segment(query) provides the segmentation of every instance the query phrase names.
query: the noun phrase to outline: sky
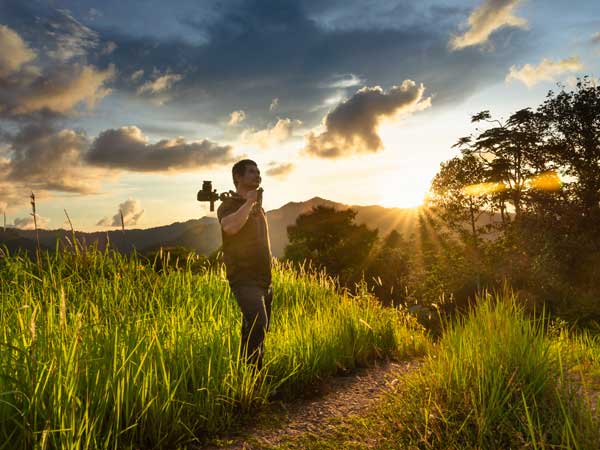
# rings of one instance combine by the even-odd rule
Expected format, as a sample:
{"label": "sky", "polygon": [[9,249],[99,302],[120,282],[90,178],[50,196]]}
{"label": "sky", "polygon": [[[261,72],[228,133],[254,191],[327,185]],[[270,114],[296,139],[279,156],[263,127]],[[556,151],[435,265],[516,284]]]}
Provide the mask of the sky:
{"label": "sky", "polygon": [[476,130],[469,118],[484,109],[500,120],[523,107],[536,107],[559,82],[569,90],[580,76],[600,77],[600,3],[596,0],[421,0],[186,0],[176,1],[0,0],[0,213],[5,212],[7,227],[32,228],[30,194],[35,193],[38,226],[48,229],[68,227],[66,212],[77,230],[94,231],[121,227],[121,211],[127,228],[147,228],[216,214],[195,198],[204,180],[211,180],[218,192],[234,189],[230,168],[237,160],[249,158],[257,162],[263,178],[263,208],[269,210],[317,196],[352,205],[379,204],[388,207],[413,207],[421,204],[441,163],[459,154],[451,145]]}

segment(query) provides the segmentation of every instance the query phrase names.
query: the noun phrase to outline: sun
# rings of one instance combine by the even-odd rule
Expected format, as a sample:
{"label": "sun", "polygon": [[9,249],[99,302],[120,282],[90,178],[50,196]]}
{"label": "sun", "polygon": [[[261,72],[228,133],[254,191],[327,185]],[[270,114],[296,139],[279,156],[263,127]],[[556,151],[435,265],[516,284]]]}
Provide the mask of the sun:
{"label": "sun", "polygon": [[415,208],[423,205],[426,196],[429,190],[429,180],[427,176],[420,176],[417,173],[412,176],[399,171],[382,177],[377,184],[377,203],[382,206],[392,208]]}

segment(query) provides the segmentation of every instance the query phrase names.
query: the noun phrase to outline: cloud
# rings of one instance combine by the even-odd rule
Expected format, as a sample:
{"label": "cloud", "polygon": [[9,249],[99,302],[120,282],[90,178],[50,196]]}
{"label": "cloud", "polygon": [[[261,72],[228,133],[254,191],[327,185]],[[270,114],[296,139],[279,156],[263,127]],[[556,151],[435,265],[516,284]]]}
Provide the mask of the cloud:
{"label": "cloud", "polygon": [[278,108],[279,104],[279,98],[273,98],[269,107],[269,111],[274,111]]}
{"label": "cloud", "polygon": [[22,71],[5,77],[0,76],[0,116],[11,117],[24,116],[46,111],[51,113],[63,115],[71,113],[78,104],[85,102],[90,109],[102,98],[111,91],[103,85],[114,77],[115,71],[112,65],[104,70],[100,70],[90,65],[56,65],[43,74],[37,71]]}
{"label": "cloud", "polygon": [[230,117],[230,121],[229,119],[228,125],[233,126],[238,124],[245,120],[246,116],[245,112],[242,110],[239,110],[231,112]]}
{"label": "cloud", "polygon": [[282,119],[278,119],[277,123],[272,127],[261,130],[247,129],[241,135],[242,142],[255,145],[263,149],[279,144],[291,137],[295,127],[299,126],[302,122],[298,120],[294,120],[287,118]]}
{"label": "cloud", "polygon": [[357,91],[351,98],[340,104],[322,120],[326,130],[317,136],[312,132],[306,136],[305,154],[325,158],[338,158],[353,153],[364,153],[377,152],[383,148],[383,144],[377,132],[377,127],[382,120],[424,109],[431,105],[431,97],[423,98],[425,87],[421,84],[417,85],[413,80],[406,80],[399,86],[393,86],[386,94],[380,86],[370,87],[365,87]]}
{"label": "cloud", "polygon": [[0,25],[0,79],[20,70],[22,66],[36,58],[36,54],[21,38],[16,32],[4,25]]}
{"label": "cloud", "polygon": [[591,40],[592,44],[600,44],[600,32],[597,32],[592,36]]}
{"label": "cloud", "polygon": [[169,140],[162,140],[152,145],[137,126],[128,126],[117,129],[110,129],[102,132],[94,141],[86,157],[87,162],[94,165],[110,168],[142,172],[171,171],[183,171],[231,163],[235,160],[231,146],[218,144],[205,139],[199,142],[187,142],[181,137]]}
{"label": "cloud", "polygon": [[528,22],[524,19],[513,14],[513,10],[521,3],[521,0],[486,0],[472,12],[468,19],[468,29],[462,34],[453,36],[450,41],[450,48],[454,50],[486,43],[492,33],[504,27],[528,28]]}
{"label": "cloud", "polygon": [[47,19],[42,21],[46,29],[46,49],[45,53],[53,59],[65,62],[77,57],[84,57],[88,54],[89,50],[98,46],[99,42],[99,37],[98,33],[77,21],[68,10],[60,9],[62,10],[55,10],[53,16]]}
{"label": "cloud", "polygon": [[134,72],[133,73],[130,77],[130,80],[134,82],[138,80],[144,75],[144,71],[143,69],[139,69]]}
{"label": "cloud", "polygon": [[[32,215],[26,217],[14,219],[14,227],[21,229],[34,229],[35,225],[34,220]],[[37,229],[46,228],[50,221],[50,219],[43,217],[38,214],[36,214]]]}
{"label": "cloud", "polygon": [[270,176],[279,177],[283,178],[292,171],[295,167],[293,163],[283,163],[279,164],[273,161],[269,163],[267,167],[266,174]]}
{"label": "cloud", "polygon": [[526,86],[531,87],[542,81],[552,81],[558,76],[564,73],[575,72],[581,71],[584,67],[578,56],[574,56],[558,61],[554,61],[545,58],[536,66],[528,64],[519,69],[514,65],[510,68],[508,75],[506,77],[506,82],[517,80],[523,82]]}
{"label": "cloud", "polygon": [[103,55],[108,55],[112,53],[117,47],[117,44],[111,41],[109,41],[100,52]]}
{"label": "cloud", "polygon": [[123,216],[123,222],[125,226],[137,225],[144,211],[141,207],[140,201],[135,199],[129,199],[119,205],[117,213],[111,218],[106,217],[98,221],[96,225],[99,226],[108,226],[113,227],[118,226],[122,226],[121,213]]}
{"label": "cloud", "polygon": [[[71,113],[78,104],[85,102],[90,109],[100,99],[110,92],[104,85],[115,76],[115,69],[113,64],[102,70],[91,65],[78,62],[63,62],[76,54],[80,55],[84,50],[75,50],[75,44],[61,38],[63,32],[53,28],[48,32],[53,38],[52,42],[56,43],[56,49],[44,51],[44,57],[48,56],[59,59],[44,67],[40,66],[39,55],[13,30],[0,24],[0,117],[14,118],[40,113],[63,115]],[[77,35],[79,40],[83,31],[78,29],[67,31],[69,36]],[[59,26],[52,22],[53,26]],[[31,63],[35,60],[36,64]]]}
{"label": "cloud", "polygon": [[160,76],[151,81],[149,81],[140,86],[137,90],[138,94],[148,93],[152,94],[156,94],[167,91],[171,88],[173,84],[181,80],[182,76],[178,74],[165,74],[167,75]]}
{"label": "cloud", "polygon": [[97,169],[86,167],[83,157],[88,145],[88,140],[85,134],[68,129],[56,130],[50,125],[42,123],[23,127],[11,140],[9,157],[3,165],[4,169],[0,169],[0,173],[5,172],[5,179],[11,182],[18,188],[30,190],[51,190],[84,194],[88,194],[94,192],[100,173]]}
{"label": "cloud", "polygon": [[[309,127],[317,126],[324,111],[314,111],[314,106],[342,89],[323,86],[339,81],[344,75],[351,84],[351,73],[362,80],[377,80],[377,84],[387,87],[398,82],[398,61],[407,73],[402,77],[421,81],[436,97],[436,106],[454,108],[475,92],[503,79],[505,70],[521,55],[531,51],[537,41],[524,33],[513,33],[510,47],[499,47],[492,58],[480,51],[448,52],[448,41],[459,20],[466,19],[471,11],[464,6],[431,6],[431,2],[398,1],[388,2],[377,1],[365,8],[363,2],[282,2],[278,0],[243,0],[234,2],[221,2],[216,10],[203,2],[179,22],[180,29],[158,27],[150,40],[147,35],[147,23],[161,23],[175,14],[174,9],[156,5],[153,11],[134,11],[131,6],[125,8],[145,16],[146,28],[114,13],[115,28],[102,30],[102,41],[115,41],[119,48],[110,57],[116,65],[129,73],[142,68],[148,76],[155,68],[185,75],[175,86],[178,92],[170,101],[170,120],[194,120],[221,127],[231,112],[242,107],[254,124],[266,123],[274,116],[267,108],[271,99],[278,96],[280,101],[277,110],[278,117],[293,117]],[[124,78],[113,83],[119,94],[135,93],[137,87]],[[208,8],[212,14],[202,14],[197,9]]]}
{"label": "cloud", "polygon": [[323,87],[326,87],[340,89],[347,88],[359,85],[365,82],[363,80],[352,73],[344,75],[337,75],[334,77],[334,81],[329,82],[324,84]]}

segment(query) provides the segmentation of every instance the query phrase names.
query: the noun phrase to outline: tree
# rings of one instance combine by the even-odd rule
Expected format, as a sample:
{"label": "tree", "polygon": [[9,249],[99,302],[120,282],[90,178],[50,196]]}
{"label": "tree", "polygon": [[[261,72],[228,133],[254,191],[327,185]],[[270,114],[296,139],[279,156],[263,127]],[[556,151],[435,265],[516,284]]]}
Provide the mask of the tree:
{"label": "tree", "polygon": [[548,129],[547,150],[562,167],[566,175],[576,178],[574,193],[582,213],[589,225],[593,225],[599,219],[600,199],[600,88],[587,77],[578,80],[575,91],[565,91],[564,85],[559,93],[549,92],[546,100],[539,108],[539,112],[546,123]]}
{"label": "tree", "polygon": [[338,211],[330,207],[316,206],[309,212],[298,216],[294,225],[290,225],[287,229],[289,242],[285,250],[285,258],[298,263],[306,260],[318,268],[325,268],[330,275],[340,277],[340,282],[346,286],[360,278],[365,267],[372,248],[378,236],[378,229],[370,230],[364,224],[358,225],[353,222],[357,212],[351,209]]}
{"label": "tree", "polygon": [[433,180],[431,186],[431,196],[429,200],[429,204],[447,225],[462,235],[465,230],[465,225],[469,224],[473,243],[478,237],[477,221],[483,212],[488,201],[487,192],[477,192],[478,187],[484,186],[485,176],[483,163],[473,155],[467,155],[461,158],[457,157],[441,164],[440,170]]}

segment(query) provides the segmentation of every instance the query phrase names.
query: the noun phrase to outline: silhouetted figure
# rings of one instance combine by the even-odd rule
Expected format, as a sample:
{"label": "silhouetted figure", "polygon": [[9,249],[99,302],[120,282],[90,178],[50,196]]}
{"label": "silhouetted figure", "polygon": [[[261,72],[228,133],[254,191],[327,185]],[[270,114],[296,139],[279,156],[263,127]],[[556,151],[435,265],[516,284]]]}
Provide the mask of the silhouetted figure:
{"label": "silhouetted figure", "polygon": [[254,161],[246,159],[238,162],[232,167],[232,175],[236,191],[230,191],[231,196],[223,201],[216,212],[221,226],[224,258],[229,284],[243,315],[241,351],[243,356],[258,369],[262,369],[263,349],[263,342],[269,326],[272,300],[271,271],[271,250],[266,215],[261,203],[262,199],[262,189],[258,189],[261,182],[260,171]]}

